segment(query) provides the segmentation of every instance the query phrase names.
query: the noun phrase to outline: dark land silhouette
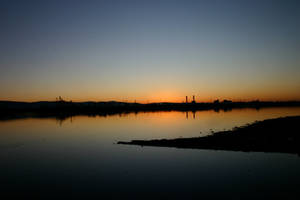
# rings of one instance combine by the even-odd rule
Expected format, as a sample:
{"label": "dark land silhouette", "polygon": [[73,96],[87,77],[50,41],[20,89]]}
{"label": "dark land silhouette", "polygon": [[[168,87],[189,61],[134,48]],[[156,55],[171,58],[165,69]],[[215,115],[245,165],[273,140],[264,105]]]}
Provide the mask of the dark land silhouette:
{"label": "dark land silhouette", "polygon": [[210,149],[215,150],[223,150],[253,152],[275,152],[296,154],[300,155],[300,116],[294,116],[292,117],[288,117],[272,119],[257,122],[236,128],[232,130],[217,132],[205,137],[184,138],[151,140],[133,140],[130,142],[125,142],[121,141],[117,144],[137,145],[144,146],[174,147],[181,148]]}
{"label": "dark land silhouette", "polygon": [[230,110],[236,108],[253,108],[258,109],[268,107],[296,107],[300,106],[300,101],[260,101],[238,102],[234,102],[227,100],[222,101],[217,100],[213,102],[209,103],[197,103],[193,100],[192,102],[188,103],[170,103],[166,102],[158,103],[150,103],[146,104],[138,103],[132,103],[112,101],[106,102],[79,102],[65,101],[61,99],[57,101],[51,101],[27,102],[5,101],[0,101],[0,115],[8,115],[16,113],[34,113],[50,115],[56,115],[60,114],[67,115],[92,114],[98,114],[102,115],[116,113],[136,112],[151,111],[185,111],[216,110],[214,111],[223,110]]}

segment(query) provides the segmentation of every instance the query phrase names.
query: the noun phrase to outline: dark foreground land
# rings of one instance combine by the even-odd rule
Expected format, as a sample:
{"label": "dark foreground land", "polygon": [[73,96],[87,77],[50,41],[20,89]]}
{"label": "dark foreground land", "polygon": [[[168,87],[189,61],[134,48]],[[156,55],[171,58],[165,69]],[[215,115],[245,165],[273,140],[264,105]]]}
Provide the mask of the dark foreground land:
{"label": "dark foreground land", "polygon": [[300,116],[293,117],[288,117],[264,120],[228,131],[223,131],[215,133],[212,135],[203,137],[170,139],[150,140],[133,140],[130,142],[118,142],[118,144],[138,145],[145,146],[175,147],[180,148],[212,149],[215,150],[228,150],[235,151],[272,152],[291,153],[300,155]]}

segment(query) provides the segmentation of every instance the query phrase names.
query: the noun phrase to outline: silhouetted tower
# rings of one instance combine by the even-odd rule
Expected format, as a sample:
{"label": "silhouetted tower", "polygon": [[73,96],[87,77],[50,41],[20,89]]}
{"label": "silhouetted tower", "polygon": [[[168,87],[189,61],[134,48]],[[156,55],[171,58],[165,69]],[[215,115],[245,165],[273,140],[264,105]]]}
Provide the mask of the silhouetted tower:
{"label": "silhouetted tower", "polygon": [[188,103],[188,96],[186,96],[186,103]]}
{"label": "silhouetted tower", "polygon": [[195,95],[193,95],[193,99],[192,103],[195,103]]}

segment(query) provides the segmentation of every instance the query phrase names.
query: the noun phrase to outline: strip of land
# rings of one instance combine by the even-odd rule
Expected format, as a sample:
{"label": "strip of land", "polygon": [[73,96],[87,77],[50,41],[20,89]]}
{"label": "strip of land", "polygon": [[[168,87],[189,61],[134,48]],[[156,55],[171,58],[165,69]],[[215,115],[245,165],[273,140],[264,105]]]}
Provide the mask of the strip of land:
{"label": "strip of land", "polygon": [[1,101],[0,102],[0,114],[4,114],[23,113],[27,112],[36,113],[55,114],[60,113],[68,115],[85,114],[97,114],[133,112],[156,111],[187,111],[210,110],[230,110],[236,108],[253,108],[258,109],[268,107],[300,107],[300,101],[279,101],[275,102],[271,101],[260,101],[238,102],[234,102],[227,100],[221,102],[217,101],[209,103],[199,103],[195,102],[189,103],[170,103],[166,102],[158,103],[152,103],[144,104],[138,103],[118,102],[114,101],[106,102],[76,102],[60,100],[61,101],[51,101],[29,102]]}
{"label": "strip of land", "polygon": [[253,152],[270,152],[291,153],[300,155],[300,116],[291,116],[293,117],[288,117],[264,120],[228,131],[221,131],[208,136],[202,137],[186,138],[166,139],[144,140],[133,140],[130,142],[125,142],[121,141],[117,143],[119,144],[149,146],[169,147],[186,148],[221,150]]}
{"label": "strip of land", "polygon": [[125,115],[130,113],[151,112],[169,111],[190,112],[213,110],[218,113],[220,110],[227,111],[235,109],[242,109],[247,108],[259,110],[259,109],[271,107],[300,107],[300,101],[260,101],[238,102],[234,102],[227,100],[221,102],[217,101],[206,103],[190,102],[192,103],[170,103],[166,102],[158,103],[150,103],[146,104],[110,101],[108,102],[76,102],[59,100],[57,101],[22,102],[10,101],[0,101],[0,121],[30,118],[54,118],[60,121],[62,121],[71,117],[80,115],[91,116],[98,116],[103,117],[115,115]]}

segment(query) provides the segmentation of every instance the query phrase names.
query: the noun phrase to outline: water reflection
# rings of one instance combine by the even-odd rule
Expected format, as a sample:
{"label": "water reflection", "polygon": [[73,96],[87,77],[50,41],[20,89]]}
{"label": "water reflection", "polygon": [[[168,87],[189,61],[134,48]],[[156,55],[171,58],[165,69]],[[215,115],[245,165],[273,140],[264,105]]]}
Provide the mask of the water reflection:
{"label": "water reflection", "polygon": [[71,141],[79,137],[83,138],[96,137],[98,142],[111,144],[121,140],[126,141],[134,139],[139,139],[168,138],[204,136],[216,131],[226,130],[259,120],[270,118],[275,118],[283,116],[300,115],[300,108],[267,108],[258,110],[254,109],[236,109],[229,111],[220,111],[216,112],[212,110],[207,111],[187,112],[150,112],[122,113],[111,115],[89,115],[67,116],[50,116],[41,118],[37,116],[19,116],[15,118],[0,120],[1,139],[0,142],[3,145],[21,143],[28,140],[34,141],[38,138],[43,137],[53,137],[56,135],[63,136]]}
{"label": "water reflection", "polygon": [[[53,115],[49,114],[45,115],[41,114],[27,113],[12,115],[0,115],[0,123],[5,121],[26,119],[30,118],[43,119],[55,119],[59,125],[62,125],[64,121],[68,121],[72,122],[74,118],[83,117],[102,118],[129,117],[133,116],[138,117],[142,117],[146,115],[162,116],[162,114],[168,117],[176,115],[181,116],[179,113],[185,113],[185,119],[196,119],[197,114],[201,116],[206,115],[210,115],[214,112],[215,113],[219,113],[223,116],[226,117],[225,113],[232,113],[236,116],[241,115],[245,116],[246,115],[252,115],[255,113],[260,115],[257,115],[258,119],[263,119],[267,117],[276,117],[292,115],[296,115],[300,114],[300,107],[275,107],[273,108],[251,108],[229,109],[216,109],[212,110],[194,111],[143,111],[114,113],[85,114],[76,115],[68,114],[59,114]],[[156,114],[161,113],[158,115]]]}
{"label": "water reflection", "polygon": [[[14,195],[22,199],[29,199],[33,197],[53,199],[58,197],[79,198],[84,199],[90,196],[108,199],[145,199],[145,194],[151,199],[182,199],[217,198],[240,199],[270,198],[292,196],[299,196],[298,183],[300,179],[300,158],[292,155],[195,150],[186,150],[167,148],[137,147],[116,145],[115,142],[121,140],[186,137],[205,135],[213,131],[228,129],[258,120],[300,114],[300,108],[268,108],[259,110],[251,109],[235,109],[226,112],[221,110],[217,112],[213,111],[181,112],[155,112],[123,113],[115,115],[67,116],[40,117],[36,116],[19,116],[13,119],[0,120],[0,175],[1,179],[0,188],[0,193]],[[259,192],[254,189],[259,184]]]}

